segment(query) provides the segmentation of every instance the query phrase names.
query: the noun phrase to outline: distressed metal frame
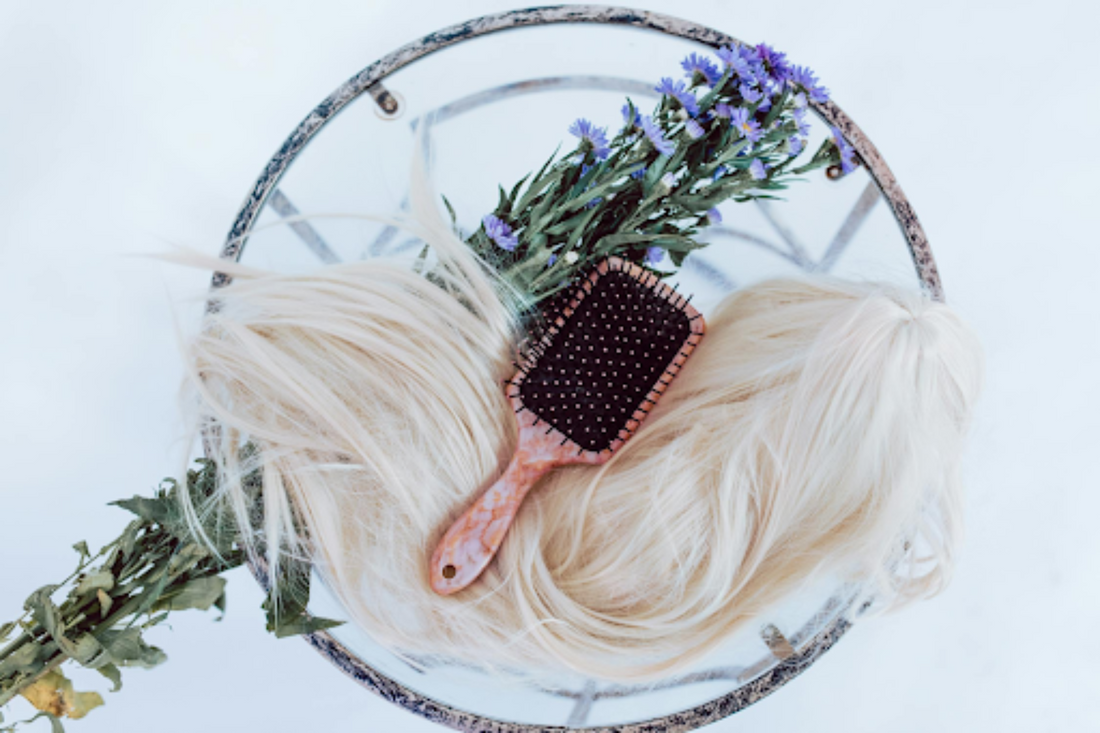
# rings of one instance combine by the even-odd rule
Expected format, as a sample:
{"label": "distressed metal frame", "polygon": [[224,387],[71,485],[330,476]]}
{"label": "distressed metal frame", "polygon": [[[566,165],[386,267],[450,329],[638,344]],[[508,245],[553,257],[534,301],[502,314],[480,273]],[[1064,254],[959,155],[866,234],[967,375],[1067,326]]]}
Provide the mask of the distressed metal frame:
{"label": "distressed metal frame", "polygon": [[[220,256],[237,261],[263,205],[269,201],[278,214],[289,217],[297,213],[290,201],[277,190],[278,181],[308,142],[346,106],[366,91],[384,113],[392,113],[400,102],[380,83],[390,74],[430,54],[463,41],[504,30],[542,25],[576,23],[620,25],[646,29],[690,40],[715,48],[740,41],[727,34],[667,15],[618,7],[591,5],[576,5],[533,8],[487,15],[437,31],[400,48],[363,69],[321,102],[294,130],[264,168],[238,212]],[[644,722],[583,730],[628,733],[675,733],[696,729],[732,714],[765,697],[808,668],[850,628],[848,608],[827,607],[820,612],[832,619],[822,630],[812,629],[812,621],[789,641],[773,627],[765,627],[764,639],[780,663],[732,692],[687,710]],[[429,720],[462,731],[502,733],[528,733],[577,730],[571,727],[524,724],[495,720],[453,708],[411,690],[371,668],[326,631],[306,635],[306,640],[356,681],[383,698]],[[882,156],[857,125],[835,103],[812,103],[813,108],[850,142],[897,219],[908,244],[921,284],[934,299],[943,300],[943,289],[927,238],[912,208]],[[294,230],[324,260],[330,260],[332,253],[307,224]],[[864,214],[876,200],[868,186],[838,238],[838,242],[862,207]],[[266,569],[260,564],[251,564],[252,572],[263,587],[267,587]],[[224,273],[214,274],[212,288],[226,285],[231,279]],[[839,251],[831,246],[820,266],[829,264]],[[596,698],[578,693],[578,710]]]}

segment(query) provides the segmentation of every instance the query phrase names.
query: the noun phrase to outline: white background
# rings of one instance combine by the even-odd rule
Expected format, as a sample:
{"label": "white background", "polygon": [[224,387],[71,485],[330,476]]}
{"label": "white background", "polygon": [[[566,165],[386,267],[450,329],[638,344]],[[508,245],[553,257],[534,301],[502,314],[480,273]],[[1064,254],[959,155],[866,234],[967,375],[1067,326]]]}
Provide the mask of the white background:
{"label": "white background", "polygon": [[[934,246],[949,300],[979,332],[987,350],[988,378],[967,466],[969,535],[952,587],[936,600],[859,626],[806,675],[772,697],[711,728],[724,731],[1071,731],[1100,729],[1100,712],[1089,701],[1100,689],[1096,624],[1100,606],[1098,351],[1097,123],[1100,119],[1093,3],[1050,0],[1044,3],[648,0],[637,6],[678,15],[752,41],[766,40],[816,69],[839,103],[882,150],[918,212]],[[69,545],[84,538],[95,548],[112,538],[126,518],[106,501],[147,491],[177,465],[180,432],[174,399],[180,378],[170,299],[203,291],[207,276],[125,255],[164,251],[168,241],[216,252],[247,189],[278,145],[312,107],[351,74],[410,39],[476,15],[518,7],[499,1],[387,1],[108,3],[0,0],[0,621],[15,617],[31,590],[67,575],[76,558]],[[230,575],[228,616],[219,624],[203,613],[181,614],[151,638],[171,655],[159,670],[125,672],[125,688],[71,731],[427,731],[433,726],[361,690],[299,640],[276,640],[264,633],[259,591],[240,569]],[[4,711],[10,721],[27,709],[21,703]]]}

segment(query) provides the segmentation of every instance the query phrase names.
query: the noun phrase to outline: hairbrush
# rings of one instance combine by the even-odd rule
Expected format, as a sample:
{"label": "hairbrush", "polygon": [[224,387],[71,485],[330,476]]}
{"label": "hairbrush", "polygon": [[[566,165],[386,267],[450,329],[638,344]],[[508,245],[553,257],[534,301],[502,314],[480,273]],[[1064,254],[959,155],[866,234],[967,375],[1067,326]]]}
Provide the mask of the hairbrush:
{"label": "hairbrush", "polygon": [[597,265],[583,280],[570,301],[542,332],[530,339],[515,376],[504,385],[517,417],[519,440],[514,457],[501,477],[477,499],[443,536],[431,558],[430,581],[435,592],[446,595],[472,584],[493,558],[530,488],[553,467],[571,464],[603,464],[635,433],[701,339],[705,329],[703,318],[683,297],[653,273],[613,256]]}

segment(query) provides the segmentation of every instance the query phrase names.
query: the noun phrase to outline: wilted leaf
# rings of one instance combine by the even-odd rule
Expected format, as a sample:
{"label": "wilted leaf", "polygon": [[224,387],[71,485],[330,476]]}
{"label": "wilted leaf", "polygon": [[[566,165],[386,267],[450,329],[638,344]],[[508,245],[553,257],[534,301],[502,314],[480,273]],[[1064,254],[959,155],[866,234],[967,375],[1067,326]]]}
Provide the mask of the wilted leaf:
{"label": "wilted leaf", "polygon": [[67,645],[61,647],[77,662],[86,666],[94,666],[97,661],[104,661],[108,658],[104,655],[100,660],[96,659],[105,653],[97,638],[88,633],[84,633],[72,643],[66,638]]}
{"label": "wilted leaf", "polygon": [[20,672],[29,672],[36,668],[39,655],[42,651],[42,647],[34,643],[27,643],[16,651],[8,655],[4,660],[0,661],[0,678],[4,678]]}
{"label": "wilted leaf", "polygon": [[134,619],[152,608],[159,599],[170,581],[170,576],[166,568],[161,568],[156,581],[153,585],[147,585],[137,597],[141,599],[138,606],[133,613]]}
{"label": "wilted leaf", "polygon": [[282,638],[310,633],[342,625],[345,622],[319,617],[302,615],[296,618],[287,620],[282,619],[274,629],[275,637]]}
{"label": "wilted leaf", "polygon": [[59,587],[55,585],[47,585],[33,592],[25,603],[25,608],[31,611],[36,622],[45,628],[47,632],[64,654],[80,660],[83,651],[77,648],[76,644],[65,636],[66,628],[59,609],[52,601],[51,594]]}
{"label": "wilted leaf", "polygon": [[95,590],[101,589],[109,591],[114,588],[115,582],[115,577],[110,571],[102,570],[84,577],[77,586],[75,593],[80,596],[90,593]]}
{"label": "wilted leaf", "polygon": [[161,599],[152,607],[153,611],[164,609],[175,611],[190,609],[208,610],[222,596],[226,585],[226,579],[216,576],[193,579],[181,587],[178,593],[174,593],[170,596]]}
{"label": "wilted leaf", "polygon": [[122,688],[122,680],[120,670],[114,664],[108,663],[96,668],[96,671],[111,681],[114,685],[110,691],[115,693]]}
{"label": "wilted leaf", "polygon": [[72,682],[56,669],[50,671],[33,684],[20,691],[21,695],[27,699],[36,709],[55,717],[65,716],[74,719],[82,718],[91,710],[104,704],[102,697],[97,692],[74,692]]}
{"label": "wilted leaf", "polygon": [[[23,722],[25,725],[31,723],[41,717],[45,717],[50,721],[51,727],[51,733],[64,733],[64,729],[59,719],[55,716],[46,712],[40,712],[31,718]],[[12,728],[6,730],[14,730],[14,725]]]}
{"label": "wilted leaf", "polygon": [[85,541],[81,541],[74,544],[73,547],[81,556],[81,560],[82,562],[92,556],[87,545]]}
{"label": "wilted leaf", "polygon": [[108,503],[112,505],[116,505],[133,513],[145,520],[167,525],[175,518],[176,512],[172,500],[166,496],[160,496],[153,498],[136,495],[130,499],[118,500]]}
{"label": "wilted leaf", "polygon": [[119,631],[104,631],[97,634],[98,640],[110,655],[114,664],[121,666],[136,666],[146,668],[152,668],[162,663],[167,659],[167,655],[160,649],[146,644],[141,637],[140,629],[130,628]]}
{"label": "wilted leaf", "polygon": [[59,585],[46,585],[33,592],[26,600],[24,604],[24,608],[31,612],[36,622],[46,627],[45,617],[47,606],[54,606],[50,596],[58,589]]}
{"label": "wilted leaf", "polygon": [[96,594],[100,604],[102,616],[106,617],[113,603],[113,599],[101,589],[97,589]]}

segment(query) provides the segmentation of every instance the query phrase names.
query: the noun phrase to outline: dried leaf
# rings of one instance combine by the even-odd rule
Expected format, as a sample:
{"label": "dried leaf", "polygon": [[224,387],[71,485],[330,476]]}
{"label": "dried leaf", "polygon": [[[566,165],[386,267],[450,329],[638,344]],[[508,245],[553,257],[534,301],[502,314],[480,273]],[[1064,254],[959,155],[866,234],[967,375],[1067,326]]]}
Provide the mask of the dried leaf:
{"label": "dried leaf", "polygon": [[84,633],[74,642],[70,642],[63,647],[75,661],[86,666],[95,666],[97,662],[102,663],[108,659],[101,645],[95,637],[88,633]]}
{"label": "dried leaf", "polygon": [[178,525],[178,508],[174,499],[162,493],[153,498],[136,495],[130,499],[119,500],[108,503],[116,505],[133,513],[142,519],[151,522],[155,522],[170,530],[175,529]]}
{"label": "dried leaf", "polygon": [[0,679],[22,672],[29,672],[36,669],[39,656],[43,650],[41,646],[32,642],[26,644],[0,661]]}
{"label": "dried leaf", "polygon": [[115,584],[115,577],[109,570],[101,570],[84,577],[77,586],[75,591],[76,595],[81,596],[85,595],[100,589],[108,591],[114,588]]}
{"label": "dried leaf", "polygon": [[141,637],[140,629],[134,628],[130,628],[119,631],[104,631],[97,634],[97,638],[110,655],[113,663],[119,666],[136,666],[146,668],[152,668],[162,663],[167,659],[167,655],[160,649],[146,644]]}
{"label": "dried leaf", "polygon": [[33,592],[26,600],[24,604],[24,608],[31,612],[36,622],[48,629],[45,620],[47,606],[53,606],[51,595],[60,587],[57,585],[46,585]]}
{"label": "dried leaf", "polygon": [[111,681],[114,685],[110,691],[115,692],[119,691],[122,687],[121,673],[116,665],[109,663],[95,668],[95,670]]}
{"label": "dried leaf", "polygon": [[[33,684],[20,691],[21,695],[27,699],[35,708],[56,718],[63,716],[73,719],[82,718],[91,710],[104,704],[102,697],[97,692],[74,692],[72,682],[56,669],[47,673]],[[60,728],[60,722],[55,723]]]}
{"label": "dried leaf", "polygon": [[81,560],[82,562],[90,558],[91,554],[87,545],[85,541],[81,541],[74,544],[73,547],[81,556]]}
{"label": "dried leaf", "polygon": [[[45,717],[51,722],[51,733],[64,733],[64,729],[59,719],[55,716],[46,712],[40,712],[31,718],[23,722],[23,724],[29,724],[41,717]],[[15,730],[14,727],[5,730]]]}
{"label": "dried leaf", "polygon": [[341,625],[345,622],[314,616],[303,615],[296,618],[288,620],[281,619],[274,631],[276,638],[282,638],[311,633]]}
{"label": "dried leaf", "polygon": [[103,589],[97,589],[96,594],[100,604],[102,617],[106,617],[113,603],[113,599],[105,593]]}
{"label": "dried leaf", "polygon": [[65,655],[78,659],[82,654],[74,642],[65,636],[66,628],[62,618],[60,610],[52,601],[51,594],[60,586],[52,585],[46,585],[32,593],[25,603],[25,608],[31,611],[35,621],[43,627]]}
{"label": "dried leaf", "polygon": [[153,612],[164,609],[171,611],[191,609],[207,610],[223,595],[227,580],[218,576],[210,576],[191,580],[181,587],[179,591],[160,599],[152,608]]}

